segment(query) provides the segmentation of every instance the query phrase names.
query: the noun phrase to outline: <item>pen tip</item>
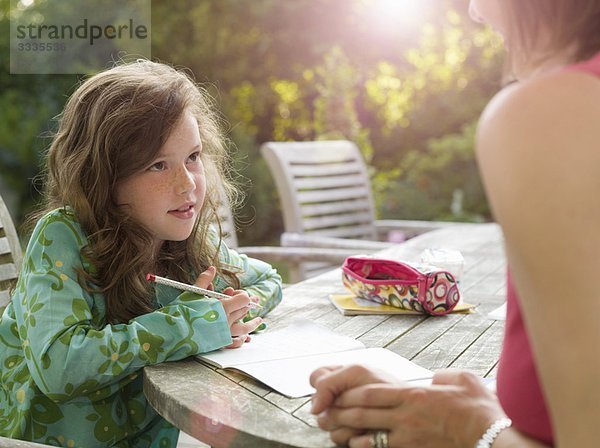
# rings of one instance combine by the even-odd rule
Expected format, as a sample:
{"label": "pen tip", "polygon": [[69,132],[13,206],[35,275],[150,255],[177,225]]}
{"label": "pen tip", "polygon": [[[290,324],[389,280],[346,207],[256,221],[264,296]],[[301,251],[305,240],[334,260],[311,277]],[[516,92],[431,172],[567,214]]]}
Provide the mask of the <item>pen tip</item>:
{"label": "pen tip", "polygon": [[153,281],[155,280],[155,276],[149,273],[147,274],[146,275],[146,280],[149,281]]}

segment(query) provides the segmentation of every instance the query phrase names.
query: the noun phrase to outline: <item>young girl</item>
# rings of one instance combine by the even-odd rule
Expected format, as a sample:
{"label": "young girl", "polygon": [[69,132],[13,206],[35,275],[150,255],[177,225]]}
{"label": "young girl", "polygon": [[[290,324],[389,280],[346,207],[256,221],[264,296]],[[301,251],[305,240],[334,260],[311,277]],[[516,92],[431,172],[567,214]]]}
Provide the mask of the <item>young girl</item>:
{"label": "young girl", "polygon": [[600,370],[599,331],[600,299],[594,279],[600,271],[600,208],[598,200],[600,172],[600,0],[471,0],[472,16],[485,21],[504,35],[516,82],[499,93],[489,105],[480,120],[476,151],[493,212],[504,233],[510,273],[507,284],[507,315],[505,336],[497,377],[497,396],[482,386],[478,379],[466,372],[447,371],[436,374],[433,387],[420,389],[401,384],[360,367],[320,369],[311,376],[317,392],[313,399],[313,412],[320,414],[319,425],[330,431],[333,441],[353,447],[544,447],[597,447],[600,442]]}
{"label": "young girl", "polygon": [[[70,98],[61,117],[59,128],[49,151],[45,201],[29,243],[14,294],[0,321],[0,435],[66,447],[175,447],[179,432],[149,407],[142,390],[142,368],[147,365],[176,360],[223,347],[240,347],[261,322],[254,309],[248,317],[249,303],[259,301],[263,316],[281,300],[281,278],[269,265],[229,250],[220,240],[214,221],[220,190],[233,191],[223,172],[226,155],[215,117],[201,90],[184,74],[160,63],[140,61],[108,70],[85,81]],[[232,298],[221,301],[146,282],[145,275],[150,272],[188,283],[225,292]]]}

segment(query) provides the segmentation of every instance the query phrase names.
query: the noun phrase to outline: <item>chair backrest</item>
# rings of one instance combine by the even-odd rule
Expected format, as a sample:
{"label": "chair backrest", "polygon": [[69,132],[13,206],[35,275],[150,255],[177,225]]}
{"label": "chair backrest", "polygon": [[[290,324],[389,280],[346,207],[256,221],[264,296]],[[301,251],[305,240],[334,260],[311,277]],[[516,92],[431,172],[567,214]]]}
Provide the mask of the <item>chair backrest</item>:
{"label": "chair backrest", "polygon": [[[281,142],[267,142],[262,145],[261,150],[263,156],[266,160],[278,190],[285,228],[286,232],[302,233],[319,237],[329,237],[376,240],[377,234],[374,203],[366,165],[358,147],[353,142],[340,140],[335,141]],[[308,278],[335,267],[335,264],[317,262],[301,263],[298,269],[299,278]]]}
{"label": "chair backrest", "polygon": [[279,193],[286,232],[308,233],[320,236],[376,240],[375,209],[365,162],[357,146],[349,141],[311,141],[307,142],[268,142],[262,145],[261,151],[269,166]]}
{"label": "chair backrest", "polygon": [[22,260],[22,252],[19,239],[11,217],[5,204],[0,195],[0,308],[5,307],[9,301],[9,292],[10,288],[18,276]]}

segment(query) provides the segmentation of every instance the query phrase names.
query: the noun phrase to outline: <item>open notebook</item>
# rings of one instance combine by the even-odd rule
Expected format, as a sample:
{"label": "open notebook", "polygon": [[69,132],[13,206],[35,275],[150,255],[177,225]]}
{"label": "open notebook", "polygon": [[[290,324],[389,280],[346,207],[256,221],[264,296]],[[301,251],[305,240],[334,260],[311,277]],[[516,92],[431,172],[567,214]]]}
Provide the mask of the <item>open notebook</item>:
{"label": "open notebook", "polygon": [[253,335],[252,341],[237,349],[223,349],[197,356],[199,360],[220,368],[232,368],[251,376],[286,396],[299,397],[311,395],[315,391],[309,383],[310,374],[318,367],[329,365],[363,364],[389,372],[402,380],[410,381],[431,378],[434,373],[384,348],[366,348],[363,343],[354,339],[339,335],[327,328],[307,320],[297,320],[281,330],[267,331],[261,334]]}

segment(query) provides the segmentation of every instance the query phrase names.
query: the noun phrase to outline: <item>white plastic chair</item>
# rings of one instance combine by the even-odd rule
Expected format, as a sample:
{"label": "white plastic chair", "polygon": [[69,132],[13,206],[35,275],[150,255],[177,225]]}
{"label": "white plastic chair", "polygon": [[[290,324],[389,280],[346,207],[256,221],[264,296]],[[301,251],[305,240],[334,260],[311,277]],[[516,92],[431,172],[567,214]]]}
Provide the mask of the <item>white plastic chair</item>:
{"label": "white plastic chair", "polygon": [[[376,220],[375,207],[366,165],[358,147],[352,142],[344,140],[331,141],[285,142],[266,142],[261,147],[261,153],[266,160],[278,190],[283,217],[285,231],[281,237],[281,246],[290,245],[304,247],[353,250],[359,253],[371,252],[388,247],[387,236],[391,231],[401,232],[407,237],[448,226],[454,223],[427,221],[403,220]],[[301,265],[300,274],[304,276],[327,269],[332,266],[317,263]]]}
{"label": "white plastic chair", "polygon": [[[269,263],[282,262],[289,268],[289,282],[297,282],[311,276],[311,272],[305,272],[302,267],[307,263],[320,263],[329,266],[340,266],[346,257],[356,255],[356,248],[337,248],[325,250],[318,247],[305,247],[288,242],[285,246],[251,246],[239,247],[234,216],[230,205],[225,196],[221,194],[221,202],[218,208],[218,215],[224,242],[231,248],[250,257],[260,259]],[[367,251],[372,252],[372,249]]]}
{"label": "white plastic chair", "polygon": [[2,197],[0,195],[0,309],[5,307],[9,302],[9,291],[11,286],[17,279],[22,261],[22,252],[20,242],[12,219]]}

